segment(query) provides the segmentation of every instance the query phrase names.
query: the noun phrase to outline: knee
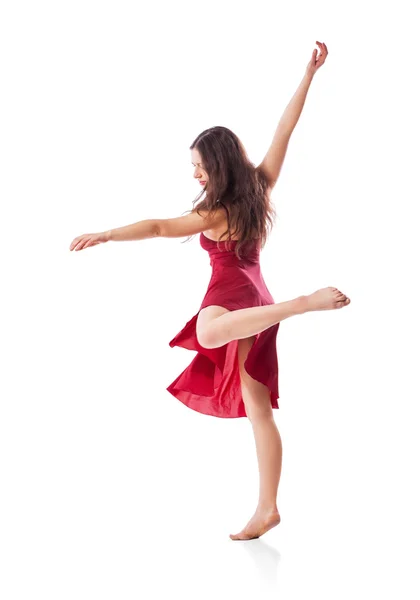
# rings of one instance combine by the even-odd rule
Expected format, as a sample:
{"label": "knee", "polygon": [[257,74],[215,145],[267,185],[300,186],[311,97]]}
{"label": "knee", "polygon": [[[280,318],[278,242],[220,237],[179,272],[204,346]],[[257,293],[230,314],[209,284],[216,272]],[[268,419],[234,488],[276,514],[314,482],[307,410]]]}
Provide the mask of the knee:
{"label": "knee", "polygon": [[267,390],[258,393],[255,389],[253,393],[249,393],[245,386],[242,386],[243,392],[243,397],[248,419],[251,421],[252,425],[264,424],[274,418],[270,396]]}
{"label": "knee", "polygon": [[271,405],[265,405],[263,406],[256,404],[246,407],[247,416],[252,425],[256,425],[263,424],[269,421],[274,419],[273,413]]}
{"label": "knee", "polygon": [[196,334],[197,340],[200,345],[201,346],[206,349],[212,349],[217,347],[216,340],[211,327],[197,327]]}

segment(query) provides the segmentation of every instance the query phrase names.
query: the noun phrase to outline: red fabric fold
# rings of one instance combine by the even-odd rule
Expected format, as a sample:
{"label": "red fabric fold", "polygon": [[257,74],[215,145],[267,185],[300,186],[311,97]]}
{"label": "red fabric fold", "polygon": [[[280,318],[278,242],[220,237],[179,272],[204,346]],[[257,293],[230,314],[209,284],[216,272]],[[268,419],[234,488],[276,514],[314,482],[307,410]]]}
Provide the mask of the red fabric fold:
{"label": "red fabric fold", "polygon": [[[264,282],[259,266],[259,244],[255,245],[243,260],[238,260],[232,249],[219,251],[216,242],[201,234],[200,239],[201,246],[208,251],[213,269],[208,288],[199,310],[169,343],[171,347],[178,346],[189,350],[196,351],[196,355],[185,369],[166,389],[175,397],[193,410],[212,416],[226,418],[247,417],[242,395],[237,352],[238,341],[234,340],[223,346],[211,349],[203,348],[198,342],[196,334],[196,322],[201,309],[211,305],[217,305],[232,310],[275,303]],[[279,322],[257,335],[244,363],[245,369],[250,376],[269,388],[272,408],[278,408],[278,366],[276,342]]]}

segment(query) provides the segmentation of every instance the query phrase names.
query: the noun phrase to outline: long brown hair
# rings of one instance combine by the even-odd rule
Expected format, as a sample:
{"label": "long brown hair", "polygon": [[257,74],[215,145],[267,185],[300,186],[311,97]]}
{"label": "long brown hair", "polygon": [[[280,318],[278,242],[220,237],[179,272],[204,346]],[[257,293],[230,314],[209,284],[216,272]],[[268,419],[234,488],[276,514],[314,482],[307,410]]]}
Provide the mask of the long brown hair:
{"label": "long brown hair", "polygon": [[227,236],[228,249],[233,234],[238,241],[235,247],[235,255],[241,259],[241,248],[247,245],[252,238],[259,238],[263,249],[276,217],[276,211],[267,192],[268,182],[263,172],[255,167],[248,157],[243,145],[237,136],[228,128],[221,126],[216,126],[205,130],[199,134],[190,146],[190,150],[197,149],[201,156],[203,168],[209,176],[205,187],[192,203],[195,204],[206,191],[206,197],[189,212],[204,210],[214,213],[221,205],[225,209],[227,216],[227,224],[228,228],[218,239],[218,249],[221,237]]}

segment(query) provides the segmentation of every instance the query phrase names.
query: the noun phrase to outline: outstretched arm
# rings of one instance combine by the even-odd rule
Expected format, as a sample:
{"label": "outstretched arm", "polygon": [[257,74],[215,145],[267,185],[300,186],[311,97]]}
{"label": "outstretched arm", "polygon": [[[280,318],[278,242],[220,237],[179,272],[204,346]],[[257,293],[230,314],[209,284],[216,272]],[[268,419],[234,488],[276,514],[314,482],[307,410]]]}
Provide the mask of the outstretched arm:
{"label": "outstretched arm", "polygon": [[225,208],[221,207],[211,213],[207,210],[202,210],[200,215],[194,210],[190,213],[184,216],[166,219],[148,219],[118,228],[105,231],[98,233],[92,233],[84,234],[75,238],[70,245],[70,250],[80,251],[85,248],[110,241],[118,241],[141,240],[157,237],[168,237],[168,238],[189,236],[210,229],[219,227],[225,222],[226,216]]}
{"label": "outstretched arm", "polygon": [[163,219],[157,220],[157,228],[159,236],[168,238],[189,236],[211,229],[216,229],[226,222],[226,211],[222,206],[211,213],[207,210],[201,210],[199,215],[195,210],[184,216],[167,219]]}
{"label": "outstretched arm", "polygon": [[165,237],[172,238],[189,236],[210,229],[219,227],[225,218],[226,214],[224,208],[219,208],[210,216],[209,211],[204,210],[200,211],[200,215],[194,211],[184,216],[166,219],[150,219],[142,221],[116,229],[109,230],[107,233],[108,240],[116,241],[129,240],[141,240],[156,237]]}
{"label": "outstretched arm", "polygon": [[317,58],[317,49],[314,50],[310,61],[306,69],[305,74],[295,93],[286,108],[279,122],[269,149],[260,165],[257,168],[265,174],[271,188],[274,186],[279,176],[284,160],[291,135],[301,115],[308,91],[314,75],[318,68],[324,63],[328,52],[325,44],[317,42],[320,47],[321,51]]}

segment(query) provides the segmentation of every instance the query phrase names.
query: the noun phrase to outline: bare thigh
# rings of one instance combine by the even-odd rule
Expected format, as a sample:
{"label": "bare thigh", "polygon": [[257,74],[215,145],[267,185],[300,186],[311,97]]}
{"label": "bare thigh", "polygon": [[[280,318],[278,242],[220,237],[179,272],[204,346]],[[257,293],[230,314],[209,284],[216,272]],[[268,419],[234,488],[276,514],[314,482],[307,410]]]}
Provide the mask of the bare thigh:
{"label": "bare thigh", "polygon": [[208,329],[210,325],[211,321],[222,315],[231,311],[223,307],[216,305],[210,305],[200,310],[197,318],[196,327],[196,333],[198,341],[202,345]]}
{"label": "bare thigh", "polygon": [[[242,395],[247,415],[250,420],[273,415],[270,394],[268,387],[252,378],[246,371],[244,365],[245,360],[256,336],[252,336],[238,340],[238,364],[240,375]],[[202,309],[199,313],[196,325],[197,337],[200,344],[200,337],[209,325],[212,320],[230,311],[223,307],[216,305],[212,305]]]}
{"label": "bare thigh", "polygon": [[256,336],[253,336],[238,340],[238,361],[240,376],[242,394],[247,416],[251,421],[258,419],[269,417],[273,415],[270,392],[268,387],[254,379],[246,372],[244,365],[246,358]]}

